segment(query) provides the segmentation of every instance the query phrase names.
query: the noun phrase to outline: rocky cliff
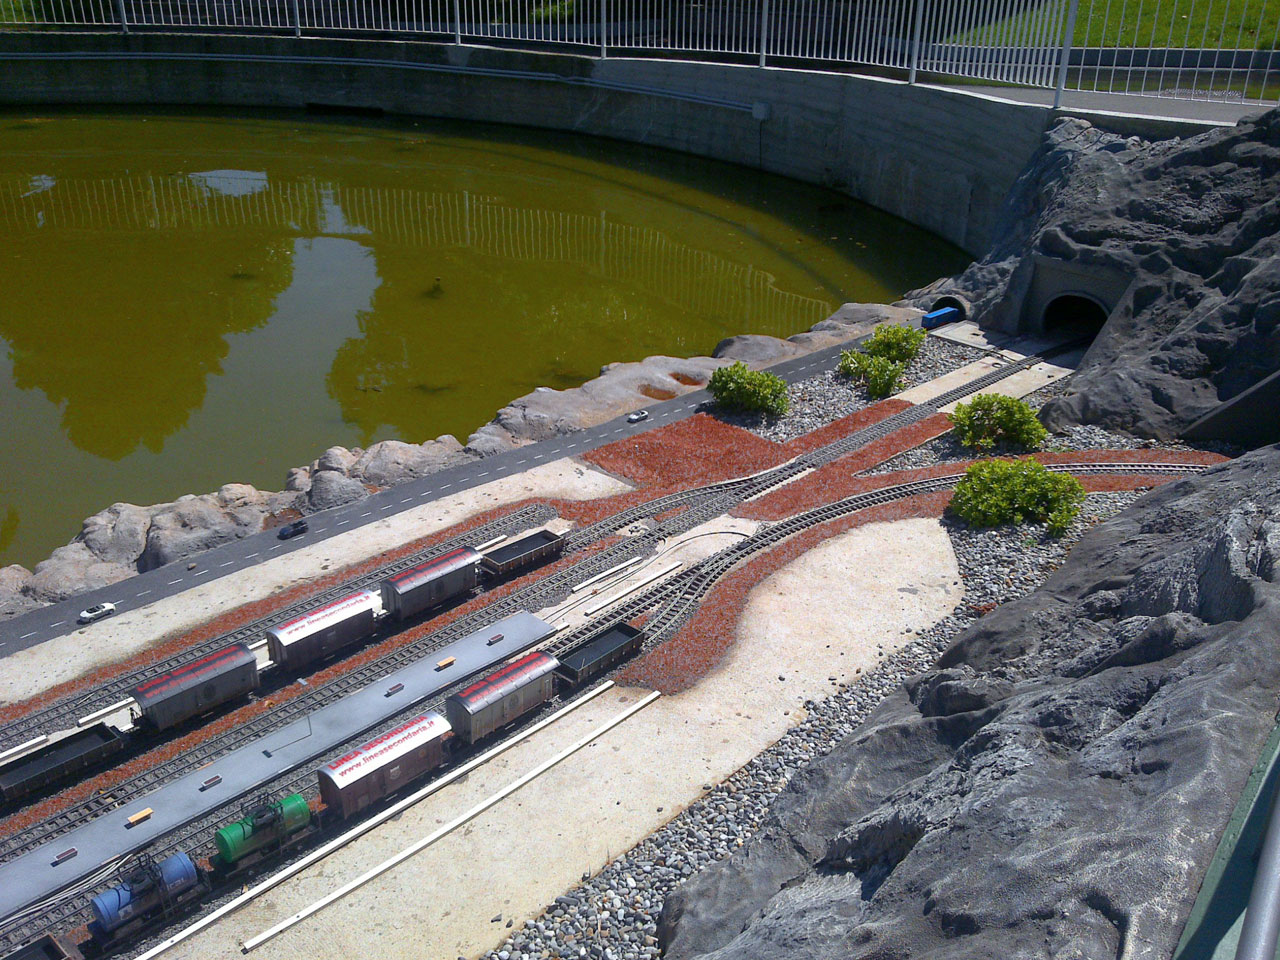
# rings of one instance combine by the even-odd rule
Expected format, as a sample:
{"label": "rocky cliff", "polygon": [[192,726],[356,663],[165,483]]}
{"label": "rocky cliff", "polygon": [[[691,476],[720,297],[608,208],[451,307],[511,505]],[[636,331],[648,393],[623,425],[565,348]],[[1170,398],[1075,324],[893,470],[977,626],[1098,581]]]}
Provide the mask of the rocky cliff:
{"label": "rocky cliff", "polygon": [[1280,369],[1280,109],[1190,139],[1151,143],[1110,135],[1079,120],[1063,119],[1053,129],[1007,199],[993,250],[958,276],[908,295],[909,303],[930,308],[946,295],[968,306],[971,318],[1006,330],[1040,318],[1026,316],[1039,261],[1063,262],[1079,274],[1121,279],[1127,286],[1076,375],[1071,394],[1048,404],[1042,416],[1051,428],[1090,422],[1148,437],[1172,438],[1206,413]]}
{"label": "rocky cliff", "polygon": [[1225,821],[1275,719],[1280,682],[1280,447],[1269,447],[1192,479],[1162,488],[1088,534],[1043,588],[988,615],[947,651],[933,671],[913,678],[831,753],[792,779],[761,831],[741,852],[693,877],[666,903],[660,931],[668,958],[780,958],[1167,957],[1175,945]]}

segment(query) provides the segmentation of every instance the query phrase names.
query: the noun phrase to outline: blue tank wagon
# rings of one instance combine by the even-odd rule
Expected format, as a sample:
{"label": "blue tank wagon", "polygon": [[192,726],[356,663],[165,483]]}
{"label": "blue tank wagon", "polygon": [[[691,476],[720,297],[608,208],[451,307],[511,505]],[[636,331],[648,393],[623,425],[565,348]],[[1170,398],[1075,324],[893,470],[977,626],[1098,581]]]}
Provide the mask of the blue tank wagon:
{"label": "blue tank wagon", "polygon": [[554,693],[555,683],[554,670],[560,665],[556,658],[542,652],[534,652],[524,656],[446,699],[446,713],[454,732],[469,744],[475,743],[548,701]]}
{"label": "blue tank wagon", "polygon": [[126,881],[92,898],[90,905],[95,919],[89,928],[98,939],[108,939],[120,928],[134,920],[156,913],[169,911],[191,892],[204,889],[204,879],[191,858],[185,852],[178,852],[155,864],[145,863],[132,873]]}
{"label": "blue tank wagon", "polygon": [[477,551],[468,547],[461,547],[386,578],[381,584],[382,603],[387,614],[401,620],[417,615],[432,607],[469,592],[477,586],[481,556]]}
{"label": "blue tank wagon", "polygon": [[141,710],[142,722],[157,730],[165,730],[191,718],[207,712],[224,703],[246,695],[258,687],[257,658],[245,643],[237,643],[161,675],[134,688],[132,696]]}

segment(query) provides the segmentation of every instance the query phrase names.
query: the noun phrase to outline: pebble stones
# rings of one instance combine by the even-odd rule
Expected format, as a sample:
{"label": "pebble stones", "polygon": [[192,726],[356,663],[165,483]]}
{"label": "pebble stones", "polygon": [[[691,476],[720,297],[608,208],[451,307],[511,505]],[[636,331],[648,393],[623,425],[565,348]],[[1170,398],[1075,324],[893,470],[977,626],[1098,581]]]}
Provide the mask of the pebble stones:
{"label": "pebble stones", "polygon": [[[833,369],[788,387],[789,413],[776,419],[756,414],[718,414],[724,421],[748,430],[765,439],[777,442],[786,442],[867,407],[872,403],[862,386],[854,384]],[[905,371],[903,379],[905,389],[935,378],[981,358],[985,351],[931,336],[926,339],[918,355]]]}
{"label": "pebble stones", "polygon": [[881,700],[908,677],[929,668],[956,636],[995,604],[1014,599],[1039,586],[1065,558],[1071,546],[1089,526],[1127,507],[1141,494],[1128,492],[1091,495],[1067,535],[1060,540],[1049,538],[1043,525],[974,530],[946,520],[965,586],[965,602],[937,624],[825,699],[804,702],[805,719],[722,784],[717,785],[673,820],[564,896],[557,897],[536,920],[527,921],[487,955],[485,960],[542,960],[546,958],[591,958],[595,960],[637,960],[659,956],[655,926],[668,892],[704,866],[732,854],[759,829],[774,798],[798,770],[831,750],[836,743],[853,732]]}

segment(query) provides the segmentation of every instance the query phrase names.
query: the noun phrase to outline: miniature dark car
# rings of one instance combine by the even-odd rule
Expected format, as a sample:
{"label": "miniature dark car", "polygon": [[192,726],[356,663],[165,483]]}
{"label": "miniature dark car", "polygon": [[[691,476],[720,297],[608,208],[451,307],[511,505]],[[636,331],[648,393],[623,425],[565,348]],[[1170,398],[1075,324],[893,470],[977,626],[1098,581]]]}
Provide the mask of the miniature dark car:
{"label": "miniature dark car", "polygon": [[304,519],[299,519],[281,527],[277,535],[279,539],[286,540],[306,532],[308,529],[308,522]]}
{"label": "miniature dark car", "polygon": [[649,419],[649,412],[646,410],[641,410],[631,413],[627,418],[627,423],[637,423]]}

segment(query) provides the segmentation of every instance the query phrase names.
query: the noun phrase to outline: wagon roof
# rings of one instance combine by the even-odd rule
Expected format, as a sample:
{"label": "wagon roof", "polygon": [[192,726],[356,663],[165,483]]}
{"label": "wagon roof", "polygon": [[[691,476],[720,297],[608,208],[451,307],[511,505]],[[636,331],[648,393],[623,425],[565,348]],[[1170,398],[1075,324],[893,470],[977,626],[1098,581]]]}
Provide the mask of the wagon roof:
{"label": "wagon roof", "polygon": [[513,689],[531,681],[553,670],[559,663],[555,658],[543,652],[536,651],[510,663],[496,672],[472,684],[459,693],[454,695],[469,712],[474,712]]}
{"label": "wagon roof", "polygon": [[210,679],[251,664],[256,667],[256,657],[245,643],[237,643],[199,659],[175,668],[134,688],[133,698],[141,705],[163,699],[178,692],[196,687]]}
{"label": "wagon roof", "polygon": [[399,592],[403,592],[442,575],[475,563],[479,560],[481,554],[469,547],[461,547],[386,578],[386,582]]}
{"label": "wagon roof", "polygon": [[626,623],[616,625],[585,644],[560,657],[562,663],[570,669],[578,670],[633,640],[642,632]]}
{"label": "wagon roof", "polygon": [[487,558],[492,562],[500,564],[505,563],[543,547],[554,544],[564,539],[563,535],[558,534],[546,529],[542,529],[529,534],[517,540],[499,547],[487,554]]}
{"label": "wagon roof", "polygon": [[441,737],[450,732],[451,728],[447,720],[437,712],[430,712],[411,719],[322,767],[320,773],[327,776],[340,788],[375,770],[393,762],[422,744]]}
{"label": "wagon roof", "polygon": [[380,605],[380,598],[371,591],[363,590],[348,595],[277,626],[270,628],[267,632],[274,634],[282,641],[292,641],[369,610],[376,612]]}

